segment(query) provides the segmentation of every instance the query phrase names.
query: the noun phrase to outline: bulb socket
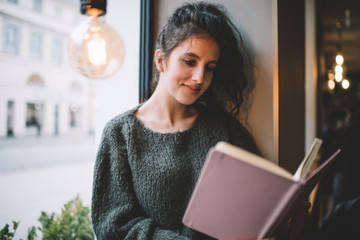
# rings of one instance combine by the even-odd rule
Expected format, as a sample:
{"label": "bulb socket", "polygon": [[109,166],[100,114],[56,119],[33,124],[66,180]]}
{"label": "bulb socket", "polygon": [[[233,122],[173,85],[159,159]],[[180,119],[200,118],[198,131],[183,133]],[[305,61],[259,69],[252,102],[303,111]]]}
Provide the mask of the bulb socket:
{"label": "bulb socket", "polygon": [[[87,14],[92,15],[93,12],[101,13],[96,15],[100,16],[106,14],[106,10],[107,0],[80,0],[80,8],[81,14]],[[95,10],[101,10],[99,11],[93,11]]]}

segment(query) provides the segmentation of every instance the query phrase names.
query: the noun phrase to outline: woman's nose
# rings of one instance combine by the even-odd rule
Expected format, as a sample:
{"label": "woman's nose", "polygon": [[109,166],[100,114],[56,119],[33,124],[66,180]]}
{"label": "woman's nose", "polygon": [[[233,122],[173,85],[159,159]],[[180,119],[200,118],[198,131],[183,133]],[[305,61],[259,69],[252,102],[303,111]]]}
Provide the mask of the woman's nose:
{"label": "woman's nose", "polygon": [[193,80],[199,84],[203,82],[204,80],[204,70],[200,69],[198,69],[198,70],[194,72],[192,76],[192,80]]}

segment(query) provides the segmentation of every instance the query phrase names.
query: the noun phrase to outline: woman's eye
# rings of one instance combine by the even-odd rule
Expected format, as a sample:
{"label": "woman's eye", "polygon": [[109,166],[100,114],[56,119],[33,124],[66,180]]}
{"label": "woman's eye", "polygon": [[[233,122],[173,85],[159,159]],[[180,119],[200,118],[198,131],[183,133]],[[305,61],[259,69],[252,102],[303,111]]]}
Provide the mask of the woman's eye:
{"label": "woman's eye", "polygon": [[213,72],[216,68],[216,66],[208,66],[207,68],[206,66],[206,71],[211,72]]}
{"label": "woman's eye", "polygon": [[190,66],[194,66],[195,65],[195,61],[191,60],[184,60],[185,64],[189,65]]}

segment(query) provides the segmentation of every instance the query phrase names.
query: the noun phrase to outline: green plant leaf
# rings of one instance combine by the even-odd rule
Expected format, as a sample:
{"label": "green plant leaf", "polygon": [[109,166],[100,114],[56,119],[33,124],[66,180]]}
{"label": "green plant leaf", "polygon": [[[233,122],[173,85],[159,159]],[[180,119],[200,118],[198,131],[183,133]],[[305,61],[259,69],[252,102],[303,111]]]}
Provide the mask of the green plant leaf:
{"label": "green plant leaf", "polygon": [[[60,214],[54,213],[41,212],[40,216],[38,220],[42,226],[28,228],[28,235],[26,240],[35,240],[37,236],[36,230],[39,230],[42,234],[42,240],[94,240],[95,238],[92,227],[90,216],[90,208],[83,205],[81,198],[78,195],[76,198],[71,200],[64,204]],[[19,221],[13,221],[13,228],[14,232],[11,231],[8,223],[0,230],[0,240],[12,240],[19,225]]]}
{"label": "green plant leaf", "polygon": [[36,231],[36,227],[32,226],[32,227],[28,229],[28,233],[27,240],[35,240],[36,235],[37,237]]}
{"label": "green plant leaf", "polygon": [[15,221],[11,221],[13,222],[13,228],[15,232],[16,230],[17,229],[20,222],[18,221],[19,222]]}
{"label": "green plant leaf", "polygon": [[76,198],[69,201],[63,205],[63,208],[61,208],[61,214],[54,213],[50,214],[43,212],[42,213],[38,220],[43,225],[39,228],[43,234],[43,240],[55,240],[59,239],[64,240],[91,240],[95,239],[92,227],[90,216],[90,208],[83,206],[82,201],[78,195]]}

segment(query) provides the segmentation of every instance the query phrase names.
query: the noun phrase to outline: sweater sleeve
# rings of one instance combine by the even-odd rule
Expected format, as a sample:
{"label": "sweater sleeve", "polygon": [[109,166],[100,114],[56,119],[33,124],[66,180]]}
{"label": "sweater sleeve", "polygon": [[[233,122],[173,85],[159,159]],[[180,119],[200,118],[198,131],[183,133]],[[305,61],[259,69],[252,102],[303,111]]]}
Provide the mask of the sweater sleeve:
{"label": "sweater sleeve", "polygon": [[119,129],[109,124],[104,129],[102,138],[97,155],[94,171],[92,201],[92,207],[91,212],[93,228],[98,240],[125,239],[173,239],[184,240],[188,238],[173,231],[159,228],[153,219],[147,217],[139,205],[132,185],[131,172],[128,162],[126,147],[126,142],[124,135],[119,133]]}

